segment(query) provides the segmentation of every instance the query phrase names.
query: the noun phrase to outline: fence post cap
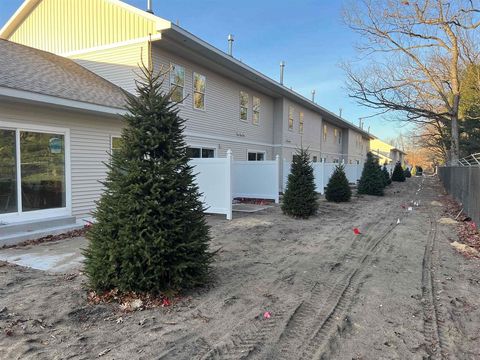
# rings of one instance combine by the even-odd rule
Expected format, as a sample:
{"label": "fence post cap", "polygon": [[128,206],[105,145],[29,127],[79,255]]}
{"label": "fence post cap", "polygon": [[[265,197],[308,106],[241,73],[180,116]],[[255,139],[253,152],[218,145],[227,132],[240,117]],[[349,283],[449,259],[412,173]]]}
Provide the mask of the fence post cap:
{"label": "fence post cap", "polygon": [[232,150],[230,149],[228,149],[226,155],[227,153],[227,157],[232,157]]}

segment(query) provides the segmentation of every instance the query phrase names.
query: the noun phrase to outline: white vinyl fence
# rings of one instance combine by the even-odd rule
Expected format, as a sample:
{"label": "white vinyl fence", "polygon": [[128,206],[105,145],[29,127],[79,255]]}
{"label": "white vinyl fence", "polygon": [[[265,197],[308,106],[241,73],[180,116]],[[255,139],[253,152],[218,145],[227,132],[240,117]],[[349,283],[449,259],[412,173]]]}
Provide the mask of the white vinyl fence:
{"label": "white vinyl fence", "polygon": [[[324,189],[327,185],[329,180],[338,164],[334,163],[325,163],[312,163],[312,165],[314,172],[316,191],[324,195]],[[360,179],[363,168],[363,164],[344,164],[346,174],[347,178],[350,183],[356,183]],[[284,161],[283,168],[283,190],[285,190],[287,182],[291,167],[291,163]]]}
{"label": "white vinyl fence", "polygon": [[229,149],[226,158],[213,158],[193,159],[189,162],[194,168],[194,172],[196,175],[196,181],[202,196],[207,213],[222,214],[226,215],[227,219],[232,219],[232,200],[237,197],[248,198],[270,199],[279,202],[279,173],[279,157],[272,161],[235,161]]}

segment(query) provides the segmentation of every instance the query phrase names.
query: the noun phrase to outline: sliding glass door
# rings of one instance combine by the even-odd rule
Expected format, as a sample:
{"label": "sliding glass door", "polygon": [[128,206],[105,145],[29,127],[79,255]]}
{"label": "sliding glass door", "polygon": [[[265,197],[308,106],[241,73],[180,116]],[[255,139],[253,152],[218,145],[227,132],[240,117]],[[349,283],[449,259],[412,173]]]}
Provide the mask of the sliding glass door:
{"label": "sliding glass door", "polygon": [[17,202],[17,193],[16,148],[16,132],[13,130],[4,130],[0,129],[0,214],[10,213],[18,211]]}
{"label": "sliding glass door", "polygon": [[48,210],[63,209],[67,208],[65,133],[45,132],[15,129],[0,129],[0,214],[25,214]]}

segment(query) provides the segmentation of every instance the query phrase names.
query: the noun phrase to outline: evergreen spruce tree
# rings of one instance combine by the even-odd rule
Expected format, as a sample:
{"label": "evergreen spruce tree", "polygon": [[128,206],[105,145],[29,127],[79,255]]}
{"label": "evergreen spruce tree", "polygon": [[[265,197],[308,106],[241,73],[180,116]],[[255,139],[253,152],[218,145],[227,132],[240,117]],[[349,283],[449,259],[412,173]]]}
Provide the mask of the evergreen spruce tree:
{"label": "evergreen spruce tree", "polygon": [[400,182],[404,182],[405,180],[405,174],[400,162],[397,162],[395,166],[394,170],[392,174],[391,180],[393,181]]}
{"label": "evergreen spruce tree", "polygon": [[345,173],[343,165],[337,165],[333,173],[328,182],[325,194],[327,201],[338,202],[346,202],[350,201],[352,195],[349,183]]}
{"label": "evergreen spruce tree", "polygon": [[386,185],[390,185],[392,182],[390,175],[386,166],[387,165],[384,165],[382,171],[384,178],[385,183]]}
{"label": "evergreen spruce tree", "polygon": [[288,177],[286,188],[283,198],[282,209],[283,213],[292,217],[307,218],[315,214],[316,214],[318,208],[317,197],[315,190],[315,186],[313,170],[309,157],[308,151],[300,147],[293,159],[291,167],[291,172]]}
{"label": "evergreen spruce tree", "polygon": [[378,161],[373,156],[370,151],[367,155],[367,159],[364,166],[357,190],[358,194],[364,194],[380,196],[384,195],[383,191],[385,186],[384,181],[383,173],[379,169]]}
{"label": "evergreen spruce tree", "polygon": [[405,176],[405,178],[411,178],[412,174],[411,176],[411,172],[409,168],[408,167],[404,170]]}
{"label": "evergreen spruce tree", "polygon": [[87,235],[89,243],[85,252],[85,269],[91,287],[96,290],[118,289],[122,292],[131,291],[158,293],[165,290],[178,290],[203,284],[207,279],[212,258],[209,248],[210,235],[198,189],[194,182],[193,168],[189,165],[183,133],[184,120],[179,117],[176,104],[170,100],[170,95],[161,91],[164,75],[155,75],[150,69],[142,68],[144,79],[137,84],[138,97],[128,96],[128,115],[124,116],[126,126],[122,133],[122,146],[112,154],[108,169],[104,193],[99,200],[94,214],[96,221]]}

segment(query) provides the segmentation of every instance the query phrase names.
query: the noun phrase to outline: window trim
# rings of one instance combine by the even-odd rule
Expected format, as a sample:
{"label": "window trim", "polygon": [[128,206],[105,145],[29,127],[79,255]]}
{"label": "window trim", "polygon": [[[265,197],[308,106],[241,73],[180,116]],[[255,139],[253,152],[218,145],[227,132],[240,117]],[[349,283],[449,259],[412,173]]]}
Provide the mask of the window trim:
{"label": "window trim", "polygon": [[114,138],[118,138],[121,139],[121,135],[111,134],[110,137],[110,154],[113,154],[113,140]]}
{"label": "window trim", "polygon": [[304,112],[300,111],[299,114],[299,133],[302,134],[304,133]]}
{"label": "window trim", "polygon": [[288,124],[287,122],[288,129],[289,131],[293,131],[294,127],[294,120],[295,110],[294,106],[290,105],[289,104],[288,115],[288,120],[287,118]]}
{"label": "window trim", "polygon": [[[200,154],[202,154],[202,149],[207,149],[214,150],[214,157],[212,158],[217,158],[218,156],[218,145],[201,144],[197,143],[187,143],[187,148],[199,148],[200,150]],[[199,159],[199,158],[189,158],[192,159]],[[204,159],[201,156],[200,159]]]}
{"label": "window trim", "polygon": [[8,122],[0,120],[0,129],[15,131],[16,145],[16,154],[20,154],[20,132],[31,132],[61,134],[64,136],[65,166],[65,207],[60,208],[36,210],[25,212],[22,211],[22,205],[21,190],[19,184],[21,184],[21,162],[16,156],[16,170],[17,192],[17,211],[12,213],[0,214],[0,221],[12,222],[25,221],[40,219],[47,217],[64,216],[71,216],[72,212],[72,198],[71,175],[71,168],[70,129],[53,126],[47,126],[32,124],[27,124],[19,122]]}
{"label": "window trim", "polygon": [[[261,100],[259,97],[255,96],[253,96],[252,101],[252,124],[258,126],[260,125],[260,114],[261,104]],[[255,100],[258,100],[258,109],[256,112],[255,107]],[[254,120],[255,118],[255,113],[259,114],[258,115],[258,120],[256,124]]]}
{"label": "window trim", "polygon": [[257,161],[266,161],[266,156],[267,154],[265,150],[247,149],[246,152],[246,157],[247,161],[251,161],[247,159],[249,158],[248,157],[249,153],[254,153],[258,155],[260,153],[262,153],[264,158],[264,160],[254,160]]}
{"label": "window trim", "polygon": [[[202,111],[205,112],[207,107],[206,101],[207,81],[207,76],[195,71],[193,71],[192,76],[192,106],[194,110]],[[204,107],[203,109],[195,107],[195,93],[198,91],[195,91],[195,76],[196,74],[204,77],[205,81],[205,87],[203,95],[204,99]],[[200,93],[201,95],[201,92],[197,92]]]}
{"label": "window trim", "polygon": [[[249,99],[250,101],[250,96],[248,92],[241,90],[239,92],[239,117],[240,121],[244,122],[248,122],[249,108],[249,103],[250,105]],[[242,106],[242,94],[245,94],[247,98],[247,102],[246,106]],[[242,108],[245,108],[246,110],[246,119],[242,119]]]}
{"label": "window trim", "polygon": [[[176,102],[176,104],[180,106],[184,106],[185,104],[186,97],[185,96],[185,85],[186,75],[186,68],[184,65],[172,62],[170,62],[170,68],[171,70],[169,72],[169,91],[171,91],[172,87],[172,78],[171,74],[172,72],[174,67],[177,66],[182,67],[184,72],[184,84],[182,88],[182,102]],[[173,84],[173,85],[177,85],[178,86],[177,84]]]}

